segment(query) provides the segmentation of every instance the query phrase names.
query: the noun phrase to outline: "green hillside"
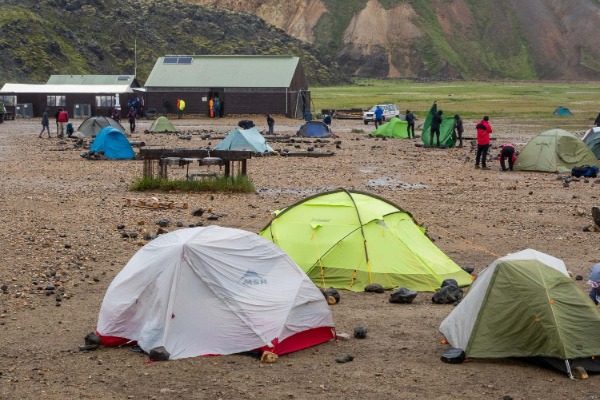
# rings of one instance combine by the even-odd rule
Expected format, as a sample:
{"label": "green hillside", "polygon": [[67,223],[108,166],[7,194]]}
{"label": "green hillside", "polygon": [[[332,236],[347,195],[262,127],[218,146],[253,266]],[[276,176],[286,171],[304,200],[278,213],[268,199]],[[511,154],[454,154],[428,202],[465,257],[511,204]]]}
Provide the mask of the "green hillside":
{"label": "green hillside", "polygon": [[0,3],[0,85],[7,82],[30,83],[44,83],[51,74],[134,74],[137,46],[137,77],[144,82],[158,57],[168,54],[235,54],[298,55],[312,85],[339,83],[348,80],[334,61],[332,55],[291,37],[281,30],[252,15],[169,0],[124,2],[109,0],[32,0],[16,1],[10,0]]}

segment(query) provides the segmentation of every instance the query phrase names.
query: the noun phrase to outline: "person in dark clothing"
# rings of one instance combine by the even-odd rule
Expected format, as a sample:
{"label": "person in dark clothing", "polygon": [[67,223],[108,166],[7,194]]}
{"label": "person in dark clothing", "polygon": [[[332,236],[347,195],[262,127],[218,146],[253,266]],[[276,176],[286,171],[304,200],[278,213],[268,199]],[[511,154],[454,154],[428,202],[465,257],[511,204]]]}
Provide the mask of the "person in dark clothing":
{"label": "person in dark clothing", "polygon": [[457,114],[458,115],[454,115],[455,122],[453,132],[454,140],[458,139],[459,143],[458,147],[463,147],[463,136],[464,130],[463,121],[461,117]]}
{"label": "person in dark clothing", "polygon": [[598,263],[593,266],[589,276],[588,284],[590,285],[590,289],[588,293],[593,302],[598,305],[600,301],[600,263]]}
{"label": "person in dark clothing", "polygon": [[47,107],[42,115],[41,125],[42,123],[42,129],[39,135],[39,138],[41,138],[45,130],[48,134],[48,138],[52,137],[51,136],[49,126],[49,110]]}
{"label": "person in dark clothing", "polygon": [[135,130],[136,124],[137,115],[136,111],[134,107],[131,107],[129,112],[128,115],[128,119],[130,126],[130,133],[133,134]]}
{"label": "person in dark clothing", "polygon": [[312,119],[312,115],[310,109],[306,109],[304,112],[304,119],[306,122],[310,122]]}
{"label": "person in dark clothing", "polygon": [[[416,118],[413,113],[409,110],[406,110],[405,119],[407,123],[407,134],[409,139],[411,138],[415,139],[414,130],[415,122]],[[411,137],[411,133],[412,131],[412,135]]]}
{"label": "person in dark clothing", "polygon": [[111,118],[116,121],[119,122],[120,122],[121,118],[120,114],[120,110],[116,108],[114,108],[111,114]]}
{"label": "person in dark clothing", "polygon": [[272,115],[268,114],[266,115],[267,119],[267,123],[269,131],[269,135],[273,135],[274,133],[274,128],[275,120],[270,116]]}
{"label": "person in dark clothing", "polygon": [[331,127],[332,120],[331,115],[327,114],[323,117],[323,123],[327,128],[328,132],[332,132]]}
{"label": "person in dark clothing", "polygon": [[443,111],[441,110],[437,110],[439,111],[433,113],[430,131],[430,147],[433,147],[434,136],[436,137],[437,143],[437,147],[441,147],[440,140],[440,129],[442,121],[442,117]]}
{"label": "person in dark clothing", "polygon": [[600,127],[600,112],[595,120],[595,125],[596,127]]}
{"label": "person in dark clothing", "polygon": [[59,128],[59,123],[58,121],[59,115],[62,110],[62,108],[60,108],[56,111],[55,116],[57,132],[58,134]]}
{"label": "person in dark clothing", "polygon": [[169,104],[168,99],[167,101],[164,97],[162,100],[163,108],[163,116],[167,116],[168,112]]}
{"label": "person in dark clothing", "polygon": [[[513,171],[513,166],[516,159],[516,151],[514,147],[511,143],[507,143],[501,146],[500,161],[502,171],[506,171],[508,170]],[[506,168],[505,159],[509,160],[508,161],[508,169]]]}

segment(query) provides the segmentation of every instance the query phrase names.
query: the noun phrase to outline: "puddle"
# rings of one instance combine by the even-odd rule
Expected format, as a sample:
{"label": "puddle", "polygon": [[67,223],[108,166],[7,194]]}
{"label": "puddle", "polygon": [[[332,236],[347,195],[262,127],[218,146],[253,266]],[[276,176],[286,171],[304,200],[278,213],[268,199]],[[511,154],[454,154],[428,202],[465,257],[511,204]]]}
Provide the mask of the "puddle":
{"label": "puddle", "polygon": [[413,184],[396,180],[392,178],[386,177],[382,177],[375,179],[369,180],[366,186],[368,188],[384,187],[395,188],[403,190],[410,190],[425,189],[427,185],[419,184]]}

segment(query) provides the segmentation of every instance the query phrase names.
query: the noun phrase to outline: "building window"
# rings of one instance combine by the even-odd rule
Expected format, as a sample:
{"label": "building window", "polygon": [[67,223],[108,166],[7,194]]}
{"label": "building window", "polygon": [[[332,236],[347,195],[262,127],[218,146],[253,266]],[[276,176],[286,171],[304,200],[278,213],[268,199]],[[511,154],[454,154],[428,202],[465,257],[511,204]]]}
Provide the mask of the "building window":
{"label": "building window", "polygon": [[66,96],[61,96],[49,95],[51,96],[47,96],[47,106],[56,106],[65,107],[66,105]]}
{"label": "building window", "polygon": [[96,96],[96,107],[105,108],[110,108],[114,106],[115,105],[114,96]]}
{"label": "building window", "polygon": [[11,95],[0,95],[0,101],[6,106],[15,106],[17,103],[17,96]]}

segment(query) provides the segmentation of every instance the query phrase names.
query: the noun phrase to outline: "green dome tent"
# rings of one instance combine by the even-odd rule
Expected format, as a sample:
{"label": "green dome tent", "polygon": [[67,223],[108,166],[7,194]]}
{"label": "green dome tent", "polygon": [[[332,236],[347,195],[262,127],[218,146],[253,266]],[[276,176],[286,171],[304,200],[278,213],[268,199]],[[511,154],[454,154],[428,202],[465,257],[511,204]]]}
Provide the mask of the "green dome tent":
{"label": "green dome tent", "polygon": [[402,120],[397,117],[393,117],[390,121],[380,126],[369,135],[374,136],[381,137],[402,138],[408,138],[407,129],[407,122]]}
{"label": "green dome tent", "polygon": [[600,127],[595,127],[590,129],[582,139],[584,142],[590,149],[593,152],[597,159],[600,159]]}
{"label": "green dome tent", "polygon": [[[450,116],[442,115],[442,122],[440,128],[440,145],[443,147],[453,147],[456,142],[456,138],[453,137],[453,133],[455,122],[454,118]],[[431,134],[430,131],[431,123],[434,112],[437,112],[437,106],[434,102],[426,118],[423,126],[422,135],[422,141],[425,147],[429,147]],[[436,140],[434,137],[434,145],[437,145]]]}
{"label": "green dome tent", "polygon": [[160,116],[154,121],[148,130],[148,132],[153,133],[176,133],[177,131],[170,120],[164,116]]}
{"label": "green dome tent", "polygon": [[480,358],[533,357],[569,373],[571,365],[591,360],[586,359],[600,355],[600,313],[589,297],[569,276],[563,261],[554,257],[531,249],[527,249],[498,259],[480,273],[465,297],[440,325],[440,331],[452,346],[464,350],[467,357]]}
{"label": "green dome tent", "polygon": [[124,134],[127,134],[125,129],[120,123],[113,119],[109,117],[101,116],[94,116],[88,118],[81,123],[77,130],[79,132],[85,137],[96,137],[100,131],[104,128],[109,126],[114,128],[120,131]]}
{"label": "green dome tent", "polygon": [[528,171],[554,172],[563,173],[570,173],[573,167],[585,165],[595,166],[599,165],[595,155],[586,145],[582,140],[569,132],[559,129],[553,129],[544,132],[531,139],[520,152],[515,165],[515,170]]}
{"label": "green dome tent", "polygon": [[259,234],[272,241],[285,251],[307,274],[318,286],[361,291],[370,283],[377,283],[388,289],[403,287],[418,291],[436,291],[444,280],[449,278],[456,279],[459,285],[463,286],[471,284],[471,276],[463,270],[434,245],[410,214],[389,201],[367,193],[338,189],[310,197],[278,212],[270,223]]}
{"label": "green dome tent", "polygon": [[257,154],[272,153],[273,149],[267,144],[265,139],[255,127],[248,129],[234,128],[227,136],[227,137],[215,146],[215,150],[228,150],[251,151]]}

